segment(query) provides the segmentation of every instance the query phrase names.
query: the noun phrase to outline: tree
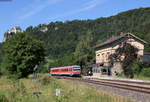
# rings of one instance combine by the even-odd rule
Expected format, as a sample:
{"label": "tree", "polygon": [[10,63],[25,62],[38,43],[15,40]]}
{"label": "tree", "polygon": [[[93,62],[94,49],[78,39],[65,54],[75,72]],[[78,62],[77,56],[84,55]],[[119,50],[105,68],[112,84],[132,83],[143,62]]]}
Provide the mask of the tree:
{"label": "tree", "polygon": [[[109,56],[109,60],[112,66],[116,61],[118,61],[122,63],[122,67],[125,75],[126,77],[133,78],[134,76],[133,70],[132,67],[137,58],[137,56],[138,48],[137,48],[126,42],[122,42],[124,43],[122,45],[121,43],[118,49],[116,49],[115,53]],[[124,55],[124,59],[123,57]]]}
{"label": "tree", "polygon": [[1,42],[0,44],[0,76],[2,74],[1,71],[1,67],[3,66],[1,66],[3,58],[3,52],[2,48],[3,44]]}
{"label": "tree", "polygon": [[2,61],[2,57],[3,53],[2,48],[2,43],[0,43],[0,64]]}
{"label": "tree", "polygon": [[44,60],[45,52],[42,42],[38,40],[32,38],[26,35],[28,34],[25,33],[17,33],[10,39],[5,42],[4,45],[3,50],[4,48],[4,59],[2,65],[3,63],[3,73],[10,75],[13,75],[17,77],[18,78],[22,77],[26,77],[27,76],[33,72],[33,68],[37,65],[38,65]]}
{"label": "tree", "polygon": [[81,37],[80,41],[76,48],[75,53],[75,55],[76,63],[81,66],[82,70],[85,65],[93,64],[94,62],[94,58],[95,60],[94,55],[95,57],[94,51],[93,44],[94,46],[93,42],[94,44],[93,39],[93,37],[91,31],[87,31],[87,34]]}
{"label": "tree", "polygon": [[[52,63],[49,65],[56,66],[63,66],[72,63],[72,59],[74,60],[74,56],[77,51],[75,50],[80,49],[79,47],[81,42],[84,43],[83,35],[84,37],[88,31],[92,32],[92,36],[94,44],[91,46],[95,46],[95,44],[99,44],[108,39],[108,37],[112,34],[119,35],[120,32],[129,32],[135,34],[140,38],[148,42],[145,47],[145,51],[148,52],[150,51],[150,29],[149,31],[150,25],[150,8],[139,8],[141,9],[128,10],[130,11],[120,13],[116,15],[109,17],[98,18],[94,20],[77,20],[61,22],[55,21],[57,22],[51,22],[48,24],[41,24],[37,26],[33,27],[32,26],[28,27],[25,31],[29,36],[35,37],[35,38],[43,41],[44,42],[44,46],[46,50],[47,54],[46,56],[50,56],[51,58],[54,62],[52,65]],[[41,28],[45,28],[46,26],[47,30],[47,31],[42,32]],[[90,59],[85,57],[88,57],[86,56],[85,56],[83,60]],[[68,62],[67,62],[68,56],[71,60],[68,60]],[[77,60],[79,60],[79,57],[77,57]],[[66,63],[63,63],[65,59]],[[94,53],[93,58],[95,55]]]}

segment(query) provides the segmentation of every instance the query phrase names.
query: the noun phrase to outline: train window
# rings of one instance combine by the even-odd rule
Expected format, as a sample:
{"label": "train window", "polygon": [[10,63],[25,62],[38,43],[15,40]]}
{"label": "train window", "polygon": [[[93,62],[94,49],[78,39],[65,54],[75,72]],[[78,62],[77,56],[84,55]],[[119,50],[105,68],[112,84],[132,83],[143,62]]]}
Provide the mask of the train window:
{"label": "train window", "polygon": [[55,70],[50,70],[53,72],[59,72],[59,69],[53,69]]}
{"label": "train window", "polygon": [[62,69],[61,71],[66,72],[64,71],[68,71],[68,69]]}

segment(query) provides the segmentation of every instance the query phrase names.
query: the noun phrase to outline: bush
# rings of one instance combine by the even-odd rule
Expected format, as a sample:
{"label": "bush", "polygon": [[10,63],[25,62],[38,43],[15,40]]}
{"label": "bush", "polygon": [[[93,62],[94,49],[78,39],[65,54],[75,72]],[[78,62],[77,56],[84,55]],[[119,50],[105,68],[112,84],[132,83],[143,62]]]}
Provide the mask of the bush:
{"label": "bush", "polygon": [[5,95],[1,94],[0,95],[0,102],[8,102],[8,100]]}
{"label": "bush", "polygon": [[142,67],[140,63],[139,62],[135,62],[133,65],[133,72],[135,75],[139,75],[141,73],[142,69]]}
{"label": "bush", "polygon": [[150,68],[144,68],[140,74],[141,76],[150,77]]}

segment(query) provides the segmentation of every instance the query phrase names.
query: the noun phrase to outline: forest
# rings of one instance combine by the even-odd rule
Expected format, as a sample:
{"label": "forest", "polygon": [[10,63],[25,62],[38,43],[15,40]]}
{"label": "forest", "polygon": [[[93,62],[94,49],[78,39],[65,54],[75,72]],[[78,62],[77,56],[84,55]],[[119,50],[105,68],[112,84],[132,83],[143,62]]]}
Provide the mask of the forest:
{"label": "forest", "polygon": [[[46,50],[46,59],[45,61],[41,63],[40,67],[44,67],[40,70],[44,72],[48,70],[48,68],[60,66],[75,65],[73,64],[83,65],[87,65],[95,63],[95,51],[94,46],[101,43],[110,38],[112,34],[118,36],[121,32],[126,33],[130,32],[131,33],[135,35],[148,42],[148,43],[145,47],[145,51],[148,52],[150,51],[150,8],[138,8],[140,9],[135,9],[124,12],[122,12],[116,15],[108,17],[103,17],[92,20],[83,20],[63,21],[51,22],[48,24],[40,24],[34,27],[33,26],[29,26],[24,32],[30,36],[37,39],[42,41]],[[0,63],[2,62],[3,56],[3,43],[1,43],[0,46]]]}

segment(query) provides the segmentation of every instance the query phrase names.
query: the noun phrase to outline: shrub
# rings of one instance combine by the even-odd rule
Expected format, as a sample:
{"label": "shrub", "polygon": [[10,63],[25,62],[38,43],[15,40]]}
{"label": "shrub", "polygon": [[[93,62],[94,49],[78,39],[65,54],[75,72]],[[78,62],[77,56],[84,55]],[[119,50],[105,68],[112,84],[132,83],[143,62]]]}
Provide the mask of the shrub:
{"label": "shrub", "polygon": [[139,62],[135,62],[133,65],[133,71],[135,75],[139,75],[141,73],[142,69],[142,67]]}
{"label": "shrub", "polygon": [[140,74],[141,76],[150,77],[150,68],[144,68]]}

